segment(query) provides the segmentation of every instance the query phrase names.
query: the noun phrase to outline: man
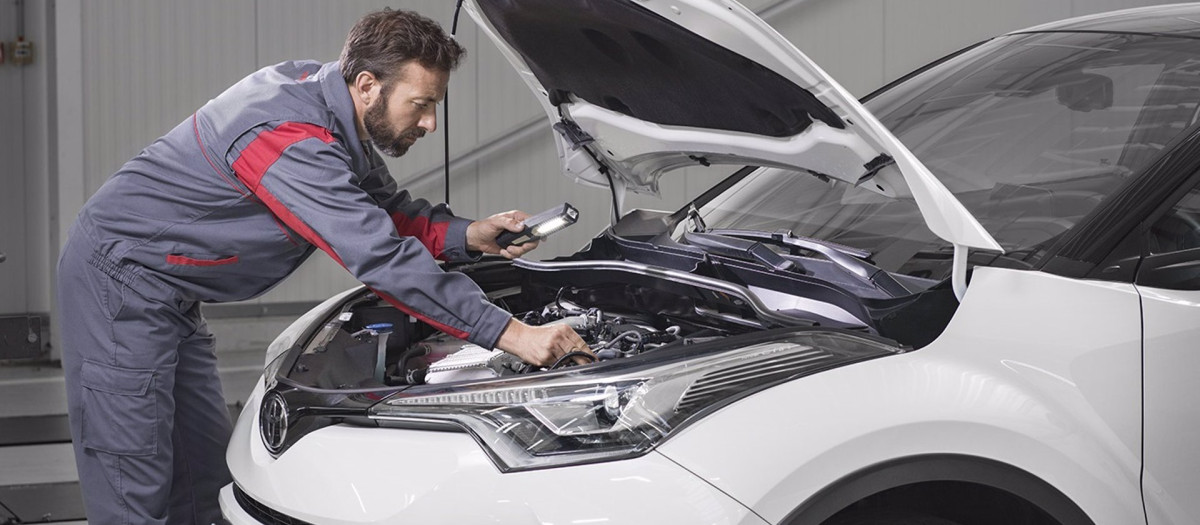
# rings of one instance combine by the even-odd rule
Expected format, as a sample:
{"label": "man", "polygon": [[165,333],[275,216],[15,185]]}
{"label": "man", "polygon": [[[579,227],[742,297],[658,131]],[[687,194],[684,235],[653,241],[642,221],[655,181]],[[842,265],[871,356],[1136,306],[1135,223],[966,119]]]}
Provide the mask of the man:
{"label": "man", "polygon": [[462,274],[443,272],[433,259],[463,260],[485,252],[514,258],[535,247],[531,244],[501,250],[493,239],[504,230],[518,231],[526,214],[508,211],[477,222],[454,217],[446,206],[412,199],[396,185],[375,149],[392,156],[402,156],[417,139],[436,129],[435,109],[464,50],[435,23],[411,12],[385,10],[365,16],[350,32],[338,63],[288,62],[260,70],[228,89],[125,165],[83,206],[59,263],[59,291],[70,420],[89,523],[210,523],[220,521],[216,492],[231,480],[222,456],[231,430],[217,374],[213,339],[200,312],[199,303],[244,300],[263,293],[285,278],[318,247],[398,308],[446,332],[487,348],[500,348],[535,364],[548,364],[569,351],[588,348],[576,334],[564,326],[530,327],[488,302],[476,285]]}

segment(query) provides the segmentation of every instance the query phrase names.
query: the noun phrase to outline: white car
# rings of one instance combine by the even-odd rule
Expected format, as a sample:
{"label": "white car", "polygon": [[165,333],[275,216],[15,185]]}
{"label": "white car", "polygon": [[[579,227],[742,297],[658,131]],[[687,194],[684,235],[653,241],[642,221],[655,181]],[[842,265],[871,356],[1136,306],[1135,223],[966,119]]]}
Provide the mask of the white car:
{"label": "white car", "polygon": [[[266,372],[237,424],[227,457],[235,482],[222,491],[223,512],[233,524],[365,523],[724,524],[1180,524],[1200,521],[1200,146],[1200,4],[1141,9],[1071,20],[1001,36],[951,56],[858,101],[750,11],[729,0],[467,0],[465,7],[526,81],[555,127],[565,176],[612,189],[616,221],[576,255],[547,261],[486,261],[454,268],[475,278],[494,301],[530,324],[569,323],[600,357],[590,364],[536,369],[501,353],[466,344],[410,319],[362,288],[335,296],[294,323],[269,347]],[[655,192],[665,171],[708,163],[745,166],[676,213],[621,209],[624,191]]]}

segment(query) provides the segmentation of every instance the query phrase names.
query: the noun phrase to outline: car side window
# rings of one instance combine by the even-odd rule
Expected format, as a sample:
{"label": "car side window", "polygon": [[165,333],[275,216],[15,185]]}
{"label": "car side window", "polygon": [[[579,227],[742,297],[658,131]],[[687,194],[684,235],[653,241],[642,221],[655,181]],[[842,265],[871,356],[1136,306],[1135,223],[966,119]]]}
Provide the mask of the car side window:
{"label": "car side window", "polygon": [[1168,212],[1157,221],[1150,229],[1149,250],[1151,254],[1161,254],[1186,250],[1200,248],[1200,186],[1194,188],[1188,193]]}

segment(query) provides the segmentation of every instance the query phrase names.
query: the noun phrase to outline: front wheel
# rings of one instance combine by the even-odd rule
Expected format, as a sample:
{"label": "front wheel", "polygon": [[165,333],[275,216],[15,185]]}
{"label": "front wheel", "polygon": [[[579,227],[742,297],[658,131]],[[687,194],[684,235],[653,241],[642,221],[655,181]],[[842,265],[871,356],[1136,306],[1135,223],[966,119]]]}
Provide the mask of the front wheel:
{"label": "front wheel", "polygon": [[867,510],[843,511],[824,521],[822,525],[961,525],[960,523],[935,516],[922,513],[902,510],[878,509],[871,509]]}

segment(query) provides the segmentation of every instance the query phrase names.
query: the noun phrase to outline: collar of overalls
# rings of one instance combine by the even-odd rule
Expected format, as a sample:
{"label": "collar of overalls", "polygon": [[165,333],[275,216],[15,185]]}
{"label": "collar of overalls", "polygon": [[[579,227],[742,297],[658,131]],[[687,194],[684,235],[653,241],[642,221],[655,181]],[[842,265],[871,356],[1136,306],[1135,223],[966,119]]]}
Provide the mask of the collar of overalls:
{"label": "collar of overalls", "polygon": [[334,135],[340,137],[352,158],[355,171],[359,173],[367,173],[370,168],[370,162],[363,144],[358,137],[355,115],[355,109],[347,86],[340,72],[340,65],[338,61],[323,64],[317,75],[327,106],[333,114],[337,129],[331,130]]}

